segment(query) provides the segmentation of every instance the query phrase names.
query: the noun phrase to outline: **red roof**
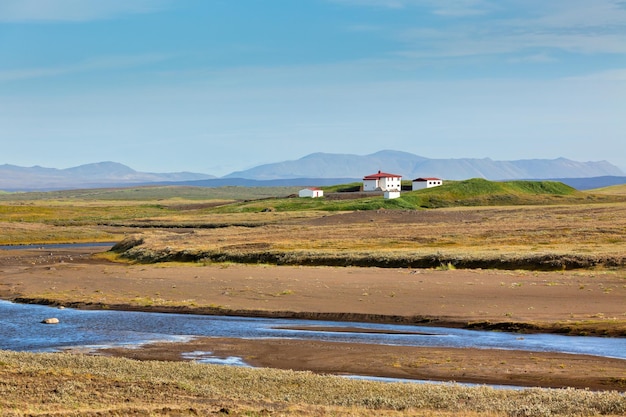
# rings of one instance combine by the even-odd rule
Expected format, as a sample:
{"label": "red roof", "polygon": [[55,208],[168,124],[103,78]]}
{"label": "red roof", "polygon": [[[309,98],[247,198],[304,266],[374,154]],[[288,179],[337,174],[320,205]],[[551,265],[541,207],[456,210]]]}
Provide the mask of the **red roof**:
{"label": "red roof", "polygon": [[368,175],[363,178],[363,180],[374,180],[384,178],[401,178],[401,175],[386,173],[382,172],[379,170],[377,174]]}
{"label": "red roof", "polygon": [[430,177],[425,177],[423,178],[419,178],[412,180],[415,181],[422,181],[437,180],[441,180],[440,178]]}

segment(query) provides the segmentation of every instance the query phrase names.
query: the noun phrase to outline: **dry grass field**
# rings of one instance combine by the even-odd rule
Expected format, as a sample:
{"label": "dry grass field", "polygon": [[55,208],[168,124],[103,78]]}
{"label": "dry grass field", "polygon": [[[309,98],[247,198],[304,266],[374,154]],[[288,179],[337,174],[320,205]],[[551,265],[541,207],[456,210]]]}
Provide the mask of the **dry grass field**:
{"label": "dry grass field", "polygon": [[[292,217],[283,213],[259,213],[239,215],[237,227],[143,231],[134,238],[144,244],[127,252],[125,257],[143,262],[174,260],[209,260],[265,262],[288,264],[323,264],[373,266],[436,266],[520,269],[564,269],[586,267],[615,267],[624,265],[626,238],[626,203],[560,206],[487,207],[426,210],[376,210],[334,214],[324,213],[308,213],[308,217]],[[224,224],[228,215],[218,214],[212,216],[209,224]]]}
{"label": "dry grass field", "polygon": [[282,371],[267,369],[251,369],[181,362],[146,361],[67,354],[33,354],[0,352],[0,414],[7,417],[38,416],[209,416],[376,416],[489,417],[592,416],[622,416],[626,411],[626,396],[616,392],[596,392],[581,390],[553,390],[531,389],[520,391],[450,385],[383,383],[355,380],[306,372]]}

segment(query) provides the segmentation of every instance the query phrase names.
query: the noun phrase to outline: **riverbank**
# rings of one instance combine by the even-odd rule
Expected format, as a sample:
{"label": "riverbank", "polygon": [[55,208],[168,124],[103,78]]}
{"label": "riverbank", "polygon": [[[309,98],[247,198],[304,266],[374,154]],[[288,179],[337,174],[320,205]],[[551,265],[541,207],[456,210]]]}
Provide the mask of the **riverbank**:
{"label": "riverbank", "polygon": [[[626,297],[625,272],[612,270],[549,272],[467,270],[429,270],[216,264],[212,265],[186,264],[130,265],[113,263],[91,254],[102,249],[77,248],[41,250],[37,249],[0,251],[0,298],[43,302],[86,308],[112,308],[149,311],[252,315],[349,320],[402,322],[441,326],[511,328],[516,325],[521,332],[548,331],[623,336],[626,320],[623,301]],[[192,342],[200,345],[167,345],[168,356],[158,352],[159,346],[155,345],[134,351],[108,353],[147,359],[179,360],[175,352],[190,349],[217,352],[224,356],[238,356],[253,365],[326,372],[537,386],[571,386],[625,391],[626,373],[623,361],[551,354],[545,357],[512,351],[446,350],[415,348],[393,354],[370,346],[327,344],[314,349],[298,342],[269,345],[259,342],[203,339]]]}
{"label": "riverbank", "polygon": [[185,343],[158,343],[146,345],[141,348],[114,348],[98,350],[98,354],[144,360],[183,361],[208,356],[218,358],[239,358],[249,366],[301,371],[310,371],[320,374],[355,375],[413,380],[424,380],[523,387],[568,388],[590,389],[596,391],[626,391],[626,360],[583,355],[509,350],[396,346],[286,339],[275,340],[270,339],[199,338]]}
{"label": "riverbank", "polygon": [[626,297],[626,271],[606,269],[550,272],[489,270],[274,266],[268,265],[169,263],[144,265],[116,263],[96,254],[103,250],[97,247],[31,249],[0,251],[0,298],[34,303],[60,305],[79,308],[107,308],[142,311],[348,321],[400,323],[506,331],[626,337],[626,312],[623,301]]}

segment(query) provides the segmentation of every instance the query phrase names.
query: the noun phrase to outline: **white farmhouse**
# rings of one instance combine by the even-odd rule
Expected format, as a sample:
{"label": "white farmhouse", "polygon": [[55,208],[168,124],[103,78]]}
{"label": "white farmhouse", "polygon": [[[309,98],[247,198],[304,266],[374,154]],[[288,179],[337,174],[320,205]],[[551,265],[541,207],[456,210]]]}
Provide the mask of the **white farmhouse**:
{"label": "white farmhouse", "polygon": [[397,190],[401,190],[401,177],[400,175],[385,173],[379,170],[378,173],[366,176],[363,179],[363,191],[378,191]]}
{"label": "white farmhouse", "polygon": [[306,197],[313,198],[322,197],[323,195],[323,190],[322,190],[318,188],[310,187],[312,188],[306,188],[299,191],[299,197]]}
{"label": "white farmhouse", "polygon": [[431,177],[429,178],[419,178],[412,180],[412,190],[417,190],[434,187],[443,185],[443,183],[442,179]]}

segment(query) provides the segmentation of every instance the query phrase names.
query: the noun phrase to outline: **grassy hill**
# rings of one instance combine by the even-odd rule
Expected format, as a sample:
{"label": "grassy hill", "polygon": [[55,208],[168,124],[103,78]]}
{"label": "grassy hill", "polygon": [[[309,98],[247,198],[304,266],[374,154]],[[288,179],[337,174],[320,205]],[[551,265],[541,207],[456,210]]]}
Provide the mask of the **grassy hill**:
{"label": "grassy hill", "polygon": [[595,194],[612,195],[626,195],[626,184],[619,184],[621,185],[617,185],[600,188],[588,191]]}
{"label": "grassy hill", "polygon": [[[238,203],[213,209],[219,212],[290,211],[309,210],[344,211],[388,209],[409,209],[472,206],[523,205],[560,204],[619,201],[621,197],[610,195],[595,195],[579,191],[560,182],[548,181],[517,181],[495,182],[482,179],[471,179],[463,181],[447,181],[441,186],[423,190],[403,192],[400,198],[386,201],[380,193],[355,199],[334,199],[329,197],[333,193],[341,193],[358,190],[359,183],[346,184],[329,187],[322,187],[327,197],[314,199],[304,198],[279,198]],[[357,196],[363,197],[363,192]]]}
{"label": "grassy hill", "polygon": [[443,186],[407,193],[401,197],[421,207],[428,208],[462,206],[505,205],[552,204],[576,200],[583,201],[590,196],[560,182],[546,181],[517,181],[495,182],[477,178],[463,181],[447,181]]}

